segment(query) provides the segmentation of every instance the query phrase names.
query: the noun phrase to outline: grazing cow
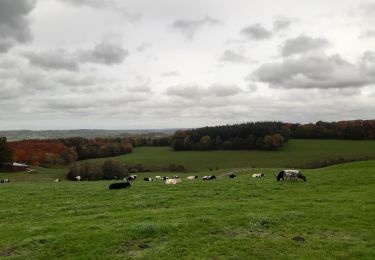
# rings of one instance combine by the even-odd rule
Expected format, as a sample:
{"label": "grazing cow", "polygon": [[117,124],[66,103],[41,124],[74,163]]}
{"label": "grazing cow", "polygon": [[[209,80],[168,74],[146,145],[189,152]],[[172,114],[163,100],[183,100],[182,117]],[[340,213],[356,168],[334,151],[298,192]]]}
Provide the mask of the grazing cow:
{"label": "grazing cow", "polygon": [[132,185],[128,182],[123,182],[119,183],[113,183],[109,185],[109,189],[120,189],[129,187]]}
{"label": "grazing cow", "polygon": [[162,179],[164,181],[168,180],[170,178],[166,176],[163,176]]}
{"label": "grazing cow", "polygon": [[306,182],[306,178],[302,173],[301,171],[297,170],[283,170],[279,172],[276,178],[277,178],[277,181],[288,179],[292,180],[296,180],[301,179]]}
{"label": "grazing cow", "polygon": [[129,176],[129,177],[126,178],[126,176],[123,180],[130,182],[128,181],[133,181],[134,183],[135,179],[133,176]]}
{"label": "grazing cow", "polygon": [[61,182],[63,180],[59,179],[55,179],[55,182]]}
{"label": "grazing cow", "polygon": [[4,179],[0,181],[0,183],[9,183],[10,182],[9,179]]}
{"label": "grazing cow", "polygon": [[142,180],[147,181],[152,181],[153,183],[154,179],[152,178],[148,178],[146,177]]}
{"label": "grazing cow", "polygon": [[173,179],[179,179],[179,176],[173,176]]}
{"label": "grazing cow", "polygon": [[165,181],[165,184],[175,184],[183,182],[181,180],[181,179],[169,179]]}
{"label": "grazing cow", "polygon": [[205,176],[204,175],[203,180],[213,180],[217,178],[213,175],[211,176]]}
{"label": "grazing cow", "polygon": [[198,176],[188,176],[187,179],[189,180],[193,180],[198,179]]}
{"label": "grazing cow", "polygon": [[81,181],[82,177],[81,179],[81,176],[77,176],[75,177],[76,181]]}
{"label": "grazing cow", "polygon": [[160,180],[163,178],[160,176],[155,176],[155,179]]}
{"label": "grazing cow", "polygon": [[255,178],[263,178],[265,175],[262,173],[258,174],[253,174],[252,177]]}
{"label": "grazing cow", "polygon": [[233,178],[232,179],[236,177],[236,175],[235,174],[231,174],[230,176],[229,174],[229,178]]}

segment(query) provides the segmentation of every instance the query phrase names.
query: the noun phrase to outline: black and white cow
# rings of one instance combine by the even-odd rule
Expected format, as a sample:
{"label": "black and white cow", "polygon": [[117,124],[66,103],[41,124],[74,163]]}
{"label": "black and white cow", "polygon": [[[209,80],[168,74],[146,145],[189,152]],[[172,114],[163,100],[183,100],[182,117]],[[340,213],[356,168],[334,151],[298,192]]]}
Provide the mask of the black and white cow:
{"label": "black and white cow", "polygon": [[263,173],[259,173],[257,174],[253,174],[252,177],[255,178],[263,178],[265,175]]}
{"label": "black and white cow", "polygon": [[193,180],[198,179],[198,176],[188,176],[187,179],[189,180]]}
{"label": "black and white cow", "polygon": [[109,189],[120,189],[129,187],[132,185],[128,182],[123,182],[119,183],[113,183],[109,185]]}
{"label": "black and white cow", "polygon": [[297,170],[283,170],[279,172],[276,178],[277,180],[278,181],[287,179],[292,180],[296,180],[301,179],[306,182],[306,178],[302,173],[301,171]]}
{"label": "black and white cow", "polygon": [[168,180],[170,178],[167,176],[163,176],[162,179],[164,181]]}
{"label": "black and white cow", "polygon": [[179,179],[179,176],[175,175],[174,177],[173,175],[173,179]]}
{"label": "black and white cow", "polygon": [[61,182],[63,180],[59,179],[55,179],[55,182]]}
{"label": "black and white cow", "polygon": [[9,183],[10,182],[9,179],[4,179],[0,181],[0,183]]}
{"label": "black and white cow", "polygon": [[216,176],[212,175],[213,176],[205,176],[204,175],[203,180],[212,180],[216,179]]}
{"label": "black and white cow", "polygon": [[236,176],[235,174],[234,174],[230,174],[228,177],[232,179],[237,177]]}
{"label": "black and white cow", "polygon": [[146,181],[150,181],[153,182],[155,180],[152,178],[148,178],[146,177],[142,180]]}

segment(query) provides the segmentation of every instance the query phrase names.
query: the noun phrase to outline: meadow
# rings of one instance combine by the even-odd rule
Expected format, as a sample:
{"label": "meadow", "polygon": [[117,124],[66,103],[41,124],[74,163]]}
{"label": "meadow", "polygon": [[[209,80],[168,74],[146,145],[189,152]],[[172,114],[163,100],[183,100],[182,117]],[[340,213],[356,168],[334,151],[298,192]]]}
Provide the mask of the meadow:
{"label": "meadow", "polygon": [[[219,178],[213,181],[189,181],[184,178],[193,173],[177,173],[184,179],[181,184],[169,186],[160,181],[148,182],[137,180],[129,189],[117,190],[108,190],[108,185],[114,181],[81,182],[53,182],[54,178],[64,176],[67,170],[38,168],[36,173],[0,173],[0,179],[7,177],[14,181],[7,184],[0,184],[0,258],[15,259],[235,259],[375,259],[375,247],[375,160],[348,163],[317,169],[306,169],[302,171],[307,177],[307,182],[297,181],[275,181],[275,175],[281,168],[290,164],[337,156],[373,156],[375,142],[347,141],[292,141],[280,152],[229,151],[201,152],[182,152],[174,153],[167,148],[137,148],[133,154],[118,157],[122,162],[155,164],[178,163],[184,164],[200,176],[214,174]],[[224,175],[232,168],[244,168],[235,179],[230,179]],[[140,173],[139,178],[165,174],[171,177],[172,173]],[[255,179],[250,176],[260,172],[265,173],[265,179]],[[297,236],[303,237],[306,241],[300,242],[291,239]],[[209,167],[219,166],[219,171],[208,171]]]}
{"label": "meadow", "polygon": [[[258,151],[254,150],[250,151],[183,151],[175,152],[169,147],[137,147],[133,153],[113,158],[126,164],[135,164],[140,163],[148,165],[158,165],[179,164],[183,165],[190,171],[204,171],[213,168],[225,169],[230,168],[257,167],[270,168],[283,167],[308,168],[323,161],[341,158],[350,160],[367,159],[375,159],[375,141],[328,140],[290,140],[280,151]],[[106,159],[95,159],[91,161],[102,161]]]}
{"label": "meadow", "polygon": [[[109,181],[89,182],[13,182],[0,187],[0,231],[0,256],[9,259],[26,259],[30,258],[47,259],[61,258],[68,259],[249,259],[253,258],[270,259],[360,259],[373,259],[375,255],[375,229],[373,223],[375,216],[375,161],[349,163],[321,169],[303,171],[308,179],[307,183],[290,181],[276,182],[274,177],[275,169],[254,169],[239,173],[237,179],[231,180],[222,175],[215,181],[183,181],[180,185],[168,186],[161,182],[152,183],[136,181],[129,190],[108,190]],[[267,175],[264,179],[251,179],[251,173],[261,171]],[[296,236],[302,236],[306,242],[298,242],[291,239]]]}

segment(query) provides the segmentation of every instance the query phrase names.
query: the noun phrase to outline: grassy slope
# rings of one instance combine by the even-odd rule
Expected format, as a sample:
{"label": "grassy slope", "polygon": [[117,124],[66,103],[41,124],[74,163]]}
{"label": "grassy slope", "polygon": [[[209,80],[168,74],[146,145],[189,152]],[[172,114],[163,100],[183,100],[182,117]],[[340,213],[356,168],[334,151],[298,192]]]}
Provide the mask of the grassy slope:
{"label": "grassy slope", "polygon": [[[332,159],[340,157],[349,158],[357,158],[367,156],[375,159],[375,141],[358,141],[336,140],[290,140],[281,151],[220,151],[198,152],[174,152],[168,147],[144,147],[138,148],[131,154],[122,156],[114,157],[117,160],[132,164],[137,163],[142,163],[152,165],[166,165],[171,163],[184,165],[190,170],[196,170],[198,171],[207,170],[211,167],[218,167],[221,169],[239,167],[302,167],[308,163],[323,159]],[[97,159],[100,161],[104,159]]]}
{"label": "grassy slope", "polygon": [[[232,180],[222,177],[213,182],[187,181],[175,186],[167,186],[161,182],[149,183],[138,181],[128,190],[108,191],[109,182],[64,182],[12,183],[0,185],[0,256],[10,255],[9,259],[14,258],[24,259],[32,257],[40,259],[64,258],[75,259],[242,259],[254,258],[271,259],[305,259],[330,258],[351,259],[356,258],[371,259],[375,257],[375,232],[373,222],[375,218],[375,160],[341,165],[317,170],[305,170],[309,182],[276,182],[273,176],[275,169],[262,169],[267,174],[264,180],[250,178],[251,171],[239,174],[238,179]],[[307,239],[304,243],[292,241],[291,238],[298,235]],[[143,250],[138,247],[145,243],[151,247]]]}

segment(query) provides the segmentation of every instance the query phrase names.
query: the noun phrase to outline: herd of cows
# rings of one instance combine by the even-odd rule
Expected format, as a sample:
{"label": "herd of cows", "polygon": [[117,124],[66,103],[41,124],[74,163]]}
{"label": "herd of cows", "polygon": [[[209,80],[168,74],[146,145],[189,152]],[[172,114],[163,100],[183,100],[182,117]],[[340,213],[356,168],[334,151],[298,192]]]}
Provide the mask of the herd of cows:
{"label": "herd of cows", "polygon": [[[306,182],[306,178],[300,170],[282,170],[277,174],[276,179],[277,181],[284,180],[296,180],[300,179]],[[124,182],[117,183],[113,183],[109,185],[109,189],[119,189],[126,188],[131,186],[131,182],[133,182],[137,179],[137,175],[131,175],[123,179]],[[170,178],[167,176],[155,176],[155,180],[164,181],[164,183],[168,185],[171,184],[177,184],[182,182],[181,178],[177,175]],[[215,180],[217,176],[213,175],[203,176],[202,180],[206,181]],[[263,178],[266,176],[262,173],[252,174],[252,178]],[[232,173],[224,175],[230,179],[237,178],[233,171]],[[185,178],[190,181],[199,179],[199,176],[189,176]],[[146,177],[142,179],[147,182],[153,182],[154,178]],[[0,183],[10,183],[9,179],[0,180]],[[81,181],[81,176],[75,176],[76,181]],[[61,182],[61,179],[55,179],[55,182]]]}
{"label": "herd of cows", "polygon": [[[276,177],[277,181],[289,179],[290,180],[296,180],[301,179],[306,182],[306,178],[301,171],[297,170],[283,170],[278,173]],[[181,178],[177,175],[170,178],[167,176],[155,176],[155,178],[146,177],[142,179],[147,182],[153,182],[158,180],[160,181],[164,181],[165,184],[177,184],[182,182]],[[131,182],[133,182],[137,179],[137,175],[132,175],[127,178],[123,178],[125,182],[117,183],[113,183],[109,185],[109,189],[119,189],[126,188],[131,186]],[[208,176],[203,176],[201,180],[207,181],[216,179],[216,175],[212,175]],[[261,173],[257,173],[252,175],[253,178],[264,178],[265,174]],[[190,181],[199,179],[199,176],[189,176],[185,178]],[[230,175],[226,175],[229,179],[233,179],[237,176],[233,173],[228,174]]]}

